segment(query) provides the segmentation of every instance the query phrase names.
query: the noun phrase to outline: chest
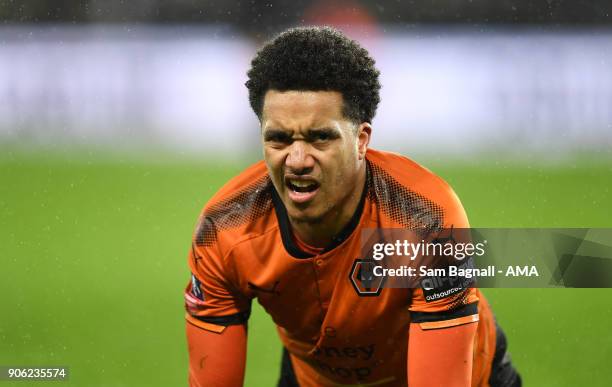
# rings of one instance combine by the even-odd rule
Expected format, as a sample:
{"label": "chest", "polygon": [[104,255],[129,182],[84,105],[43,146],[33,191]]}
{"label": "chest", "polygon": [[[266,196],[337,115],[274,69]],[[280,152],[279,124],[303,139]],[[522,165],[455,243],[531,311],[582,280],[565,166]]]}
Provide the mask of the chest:
{"label": "chest", "polygon": [[[288,335],[304,342],[314,342],[322,338],[338,340],[354,340],[356,335],[366,336],[392,329],[388,324],[406,326],[409,321],[408,309],[410,297],[409,289],[381,289],[377,296],[359,294],[358,289],[364,287],[355,278],[357,256],[345,255],[323,256],[297,260],[289,256],[258,267],[251,266],[249,279],[242,286],[249,296],[257,299],[278,326]],[[358,356],[359,350],[338,350],[338,356]],[[331,349],[330,356],[336,353]]]}

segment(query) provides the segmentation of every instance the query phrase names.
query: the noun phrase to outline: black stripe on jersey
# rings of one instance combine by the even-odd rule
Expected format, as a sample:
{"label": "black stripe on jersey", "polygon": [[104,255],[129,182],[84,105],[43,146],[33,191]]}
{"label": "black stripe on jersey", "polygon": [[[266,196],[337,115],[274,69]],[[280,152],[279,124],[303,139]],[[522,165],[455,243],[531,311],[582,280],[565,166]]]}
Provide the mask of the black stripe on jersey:
{"label": "black stripe on jersey", "polygon": [[272,191],[272,200],[279,225],[282,240],[285,250],[292,256],[296,258],[310,258],[314,255],[305,252],[298,248],[298,246],[294,243],[291,232],[292,233],[286,209],[275,188],[273,186]]}
{"label": "black stripe on jersey", "polygon": [[443,321],[478,314],[478,303],[471,303],[457,308],[446,311],[438,312],[416,312],[414,311],[410,312],[411,316],[411,322],[416,323]]}
{"label": "black stripe on jersey", "polygon": [[[288,216],[286,209],[275,188],[272,186],[272,200],[277,218],[283,244],[287,252],[292,256],[296,258],[310,258],[315,255],[302,251],[294,242]],[[364,208],[366,198],[368,194],[368,189],[370,186],[370,175],[371,175],[369,163],[367,163],[366,174],[366,180],[358,206],[355,212],[345,227],[333,238],[331,243],[324,249],[322,253],[328,252],[337,247],[349,237],[358,225]]]}
{"label": "black stripe on jersey", "polygon": [[237,313],[232,315],[222,316],[206,316],[208,317],[191,315],[194,318],[203,322],[218,325],[224,326],[239,325],[246,323],[250,317],[251,311],[249,308],[247,311]]}

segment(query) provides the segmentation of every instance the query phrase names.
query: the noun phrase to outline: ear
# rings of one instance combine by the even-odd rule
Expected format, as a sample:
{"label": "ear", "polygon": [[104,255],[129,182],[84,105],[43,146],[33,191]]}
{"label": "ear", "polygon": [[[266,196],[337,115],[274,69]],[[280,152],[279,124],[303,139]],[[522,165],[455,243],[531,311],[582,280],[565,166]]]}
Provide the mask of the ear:
{"label": "ear", "polygon": [[365,159],[366,152],[368,148],[372,131],[372,128],[370,124],[366,122],[362,122],[359,126],[357,130],[357,147],[358,152],[359,160]]}

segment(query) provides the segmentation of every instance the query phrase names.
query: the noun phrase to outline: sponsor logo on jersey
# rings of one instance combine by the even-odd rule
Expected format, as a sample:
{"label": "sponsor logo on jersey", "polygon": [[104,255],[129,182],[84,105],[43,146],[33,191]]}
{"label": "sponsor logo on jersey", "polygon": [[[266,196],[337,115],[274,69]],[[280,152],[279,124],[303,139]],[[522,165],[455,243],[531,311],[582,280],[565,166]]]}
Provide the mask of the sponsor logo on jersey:
{"label": "sponsor logo on jersey", "polygon": [[191,277],[191,292],[193,296],[194,296],[200,300],[204,301],[205,299],[204,295],[201,289],[201,284],[194,274],[192,274]]}
{"label": "sponsor logo on jersey", "polygon": [[192,273],[190,284],[184,293],[185,305],[187,311],[192,315],[197,315],[197,313],[205,309],[205,298],[201,288],[201,284],[199,280]]}
{"label": "sponsor logo on jersey", "polygon": [[[462,276],[445,274],[440,276],[427,276],[423,277],[420,283],[426,302],[432,302],[449,297],[453,296],[464,291],[475,283],[475,279]],[[469,268],[473,269],[474,267],[473,259],[471,257],[461,262],[461,264],[456,266],[457,268],[464,269]],[[446,269],[444,272],[447,273]]]}

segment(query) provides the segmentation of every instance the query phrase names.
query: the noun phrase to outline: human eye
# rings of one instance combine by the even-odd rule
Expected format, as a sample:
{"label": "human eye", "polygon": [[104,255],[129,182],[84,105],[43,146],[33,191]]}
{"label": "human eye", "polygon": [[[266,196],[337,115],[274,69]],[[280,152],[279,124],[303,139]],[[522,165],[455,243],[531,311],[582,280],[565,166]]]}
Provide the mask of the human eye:
{"label": "human eye", "polygon": [[330,133],[322,132],[320,132],[315,134],[315,139],[321,141],[326,141],[330,139],[332,137],[328,134]]}

